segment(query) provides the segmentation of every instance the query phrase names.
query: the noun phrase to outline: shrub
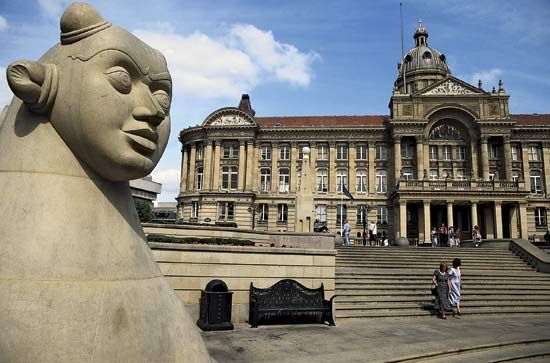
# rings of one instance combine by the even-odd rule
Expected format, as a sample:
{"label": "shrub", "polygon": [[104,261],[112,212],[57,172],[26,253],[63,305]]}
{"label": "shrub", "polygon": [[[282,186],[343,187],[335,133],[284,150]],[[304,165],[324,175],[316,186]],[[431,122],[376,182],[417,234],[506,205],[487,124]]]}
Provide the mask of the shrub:
{"label": "shrub", "polygon": [[253,246],[256,244],[252,241],[248,240],[243,240],[234,238],[212,237],[205,238],[189,237],[182,237],[170,236],[159,234],[148,234],[147,237],[147,241],[152,242],[172,243],[185,244],[209,244],[224,245],[247,246]]}

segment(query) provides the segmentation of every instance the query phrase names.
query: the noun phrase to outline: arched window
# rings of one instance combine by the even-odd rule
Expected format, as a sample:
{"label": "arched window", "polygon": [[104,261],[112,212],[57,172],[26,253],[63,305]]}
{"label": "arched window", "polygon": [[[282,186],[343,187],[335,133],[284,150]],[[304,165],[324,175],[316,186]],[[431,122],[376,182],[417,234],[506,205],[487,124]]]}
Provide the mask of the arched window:
{"label": "arched window", "polygon": [[348,174],[346,169],[337,169],[336,174],[337,191],[342,191],[342,185],[343,185],[347,188],[348,188],[348,184],[347,177],[348,179]]}
{"label": "arched window", "polygon": [[268,168],[262,168],[260,174],[260,190],[263,191],[270,191],[271,189],[271,170]]}
{"label": "arched window", "polygon": [[317,191],[320,192],[327,192],[328,190],[328,173],[327,169],[318,169],[317,174]]}
{"label": "arched window", "polygon": [[356,191],[359,192],[367,192],[368,184],[368,174],[366,169],[358,169],[356,172]]}

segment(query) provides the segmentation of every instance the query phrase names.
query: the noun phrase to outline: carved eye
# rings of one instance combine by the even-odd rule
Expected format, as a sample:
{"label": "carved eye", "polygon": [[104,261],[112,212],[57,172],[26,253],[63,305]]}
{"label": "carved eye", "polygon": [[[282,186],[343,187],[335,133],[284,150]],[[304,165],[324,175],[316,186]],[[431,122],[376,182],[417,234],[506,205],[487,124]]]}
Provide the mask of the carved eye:
{"label": "carved eye", "polygon": [[109,69],[105,72],[112,86],[118,91],[122,93],[126,94],[130,92],[132,87],[132,81],[129,73],[123,68],[118,66]]}
{"label": "carved eye", "polygon": [[154,97],[165,112],[168,112],[170,108],[170,104],[171,102],[170,97],[166,92],[162,90],[158,90],[153,93]]}

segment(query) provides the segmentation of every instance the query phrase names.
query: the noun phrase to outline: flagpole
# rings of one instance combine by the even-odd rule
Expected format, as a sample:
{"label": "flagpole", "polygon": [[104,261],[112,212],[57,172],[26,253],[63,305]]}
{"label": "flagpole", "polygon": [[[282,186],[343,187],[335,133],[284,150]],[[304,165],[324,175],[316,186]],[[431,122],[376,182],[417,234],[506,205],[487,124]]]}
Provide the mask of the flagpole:
{"label": "flagpole", "polygon": [[340,209],[341,215],[341,219],[340,223],[341,231],[340,230],[342,238],[343,236],[343,178],[341,175],[341,202],[340,206],[341,210]]}
{"label": "flagpole", "polygon": [[400,19],[401,25],[400,23],[401,31],[401,44],[402,58],[401,69],[403,80],[404,94],[408,94],[407,89],[406,80],[405,69],[404,48],[404,40],[403,19],[403,9],[402,11],[403,6],[403,2],[401,0],[400,5]]}

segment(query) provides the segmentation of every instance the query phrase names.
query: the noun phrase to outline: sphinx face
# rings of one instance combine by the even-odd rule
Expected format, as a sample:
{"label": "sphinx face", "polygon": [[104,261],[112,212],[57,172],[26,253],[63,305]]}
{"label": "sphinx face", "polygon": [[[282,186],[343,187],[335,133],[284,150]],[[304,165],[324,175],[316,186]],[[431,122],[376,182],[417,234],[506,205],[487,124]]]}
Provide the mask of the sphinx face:
{"label": "sphinx face", "polygon": [[125,44],[139,44],[139,47],[108,47],[96,50],[93,54],[87,56],[73,57],[59,65],[60,78],[58,95],[51,115],[51,121],[57,131],[76,156],[101,176],[112,181],[120,181],[134,179],[150,174],[158,162],[166,146],[170,131],[171,80],[163,57],[156,51],[146,45],[129,33],[124,32],[120,41]]}

